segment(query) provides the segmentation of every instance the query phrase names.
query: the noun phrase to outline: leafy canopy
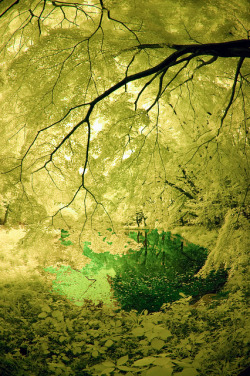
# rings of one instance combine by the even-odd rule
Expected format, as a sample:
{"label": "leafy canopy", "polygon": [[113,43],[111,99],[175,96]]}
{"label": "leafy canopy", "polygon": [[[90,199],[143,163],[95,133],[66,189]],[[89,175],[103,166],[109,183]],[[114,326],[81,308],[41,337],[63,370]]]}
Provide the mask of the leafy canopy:
{"label": "leafy canopy", "polygon": [[[220,224],[228,208],[240,206],[247,190],[247,153],[248,63],[249,53],[247,1],[233,2],[222,1],[218,4],[190,1],[148,1],[146,8],[144,1],[125,1],[121,4],[111,0],[69,2],[31,0],[1,5],[1,83],[3,88],[1,122],[2,168],[4,200],[12,205],[12,216],[15,221],[15,202],[21,199],[29,202],[35,193],[37,205],[42,204],[50,217],[60,222],[61,214],[67,216],[68,207],[82,215],[82,220],[105,218],[124,221],[139,206],[149,213],[151,223],[168,221],[197,222],[211,227]],[[169,213],[167,220],[165,212],[168,207]],[[82,202],[86,210],[83,215]]]}

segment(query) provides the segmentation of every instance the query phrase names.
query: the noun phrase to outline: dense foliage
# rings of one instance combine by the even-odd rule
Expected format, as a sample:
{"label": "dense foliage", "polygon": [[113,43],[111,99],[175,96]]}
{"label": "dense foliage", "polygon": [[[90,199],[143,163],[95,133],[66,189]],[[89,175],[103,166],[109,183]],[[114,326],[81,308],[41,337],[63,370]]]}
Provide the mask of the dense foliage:
{"label": "dense foliage", "polygon": [[64,227],[66,222],[78,228],[90,222],[100,231],[100,227],[133,222],[137,210],[143,210],[149,226],[166,228],[178,224],[202,225],[208,230],[221,227],[228,212],[234,208],[239,215],[248,217],[249,165],[248,159],[249,57],[249,16],[247,0],[220,1],[214,5],[212,1],[152,0],[147,2],[126,0],[121,3],[111,0],[69,2],[65,1],[33,0],[17,2],[13,1],[7,6],[4,1],[0,5],[1,24],[0,41],[0,82],[2,86],[0,122],[1,180],[0,212],[1,220],[10,224],[52,221],[58,227]]}
{"label": "dense foliage", "polygon": [[238,292],[231,295],[226,299],[221,299],[209,306],[200,306],[192,310],[186,298],[167,306],[163,311],[152,314],[145,312],[139,316],[133,311],[127,313],[123,311],[117,312],[87,303],[83,306],[78,307],[56,294],[51,295],[44,280],[34,278],[29,283],[1,284],[0,325],[0,368],[1,376],[45,376],[60,375],[64,376],[137,375],[147,376],[158,375],[237,376],[240,369],[247,367],[249,355],[249,331],[246,298]]}

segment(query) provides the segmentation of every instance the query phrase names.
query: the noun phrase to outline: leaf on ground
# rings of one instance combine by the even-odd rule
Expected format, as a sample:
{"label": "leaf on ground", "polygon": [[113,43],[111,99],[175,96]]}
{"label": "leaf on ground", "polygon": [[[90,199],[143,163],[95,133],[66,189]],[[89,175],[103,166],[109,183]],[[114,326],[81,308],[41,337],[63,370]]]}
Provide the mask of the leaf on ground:
{"label": "leaf on ground", "polygon": [[124,356],[118,359],[117,361],[117,365],[119,366],[125,364],[128,360],[129,359],[127,354],[126,356]]}
{"label": "leaf on ground", "polygon": [[169,358],[156,358],[154,362],[152,363],[155,365],[160,366],[164,366],[166,368],[172,369],[173,363],[171,359]]}
{"label": "leaf on ground", "polygon": [[165,342],[163,340],[156,338],[155,338],[151,341],[151,345],[154,349],[159,350],[165,345]]}
{"label": "leaf on ground", "polygon": [[145,335],[145,329],[141,327],[136,327],[138,328],[134,328],[131,332],[134,336],[139,337]]}
{"label": "leaf on ground", "polygon": [[133,366],[146,366],[150,364],[153,364],[154,362],[157,358],[155,357],[146,357],[135,361],[133,364]]}
{"label": "leaf on ground", "polygon": [[146,371],[145,376],[172,376],[172,370],[169,370],[164,367],[162,367],[156,366],[158,367],[154,367]]}
{"label": "leaf on ground", "polygon": [[197,376],[198,374],[197,370],[194,368],[187,368],[182,371],[175,374],[177,376]]}
{"label": "leaf on ground", "polygon": [[106,341],[104,345],[106,347],[111,347],[112,346],[114,342],[113,341],[109,339],[109,340]]}

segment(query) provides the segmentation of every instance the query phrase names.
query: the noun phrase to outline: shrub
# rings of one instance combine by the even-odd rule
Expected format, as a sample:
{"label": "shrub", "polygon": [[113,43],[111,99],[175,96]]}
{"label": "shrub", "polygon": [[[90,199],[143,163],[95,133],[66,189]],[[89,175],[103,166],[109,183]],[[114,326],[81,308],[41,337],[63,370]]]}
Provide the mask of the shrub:
{"label": "shrub", "polygon": [[[163,303],[167,303],[175,301],[181,298],[182,294],[189,295],[196,299],[205,294],[218,291],[225,283],[227,279],[227,270],[212,271],[206,278],[195,277],[195,275],[204,264],[208,254],[206,249],[191,243],[184,245],[184,239],[179,235],[172,236],[170,232],[162,232],[160,235],[157,230],[145,233],[145,236],[140,236],[139,241],[143,243],[143,246],[139,252],[130,249],[128,254],[123,256],[121,261],[115,269],[116,273],[115,277],[111,279],[111,285],[114,293],[114,297],[123,309],[127,311],[134,309],[140,312],[146,309],[150,312],[159,311]],[[131,232],[130,237],[135,238],[137,234]]]}

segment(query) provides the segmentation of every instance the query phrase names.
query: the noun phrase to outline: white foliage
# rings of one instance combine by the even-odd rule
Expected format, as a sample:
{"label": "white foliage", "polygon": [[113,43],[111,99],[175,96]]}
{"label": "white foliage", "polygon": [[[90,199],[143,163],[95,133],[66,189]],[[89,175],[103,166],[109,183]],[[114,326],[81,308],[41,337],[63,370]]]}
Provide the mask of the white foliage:
{"label": "white foliage", "polygon": [[215,247],[212,249],[204,266],[199,274],[204,276],[209,273],[212,269],[217,269],[221,267],[230,268],[230,278],[237,284],[243,283],[243,279],[238,277],[236,282],[235,275],[239,276],[245,274],[249,268],[249,255],[250,243],[249,239],[250,227],[247,219],[243,216],[238,214],[235,209],[230,209],[227,213],[224,224],[220,230]]}

